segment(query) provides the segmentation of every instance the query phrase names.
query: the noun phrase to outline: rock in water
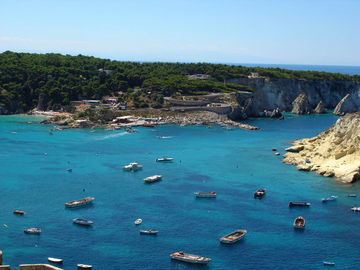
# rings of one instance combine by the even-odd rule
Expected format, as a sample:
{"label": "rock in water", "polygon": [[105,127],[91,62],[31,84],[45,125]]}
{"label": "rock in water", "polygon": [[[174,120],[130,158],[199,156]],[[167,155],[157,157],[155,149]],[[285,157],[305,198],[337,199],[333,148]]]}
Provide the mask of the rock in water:
{"label": "rock in water", "polygon": [[351,113],[356,112],[358,111],[358,107],[350,94],[347,94],[337,105],[335,108],[333,113],[336,115],[343,115],[347,113]]}
{"label": "rock in water", "polygon": [[335,124],[320,134],[312,138],[295,141],[293,146],[286,149],[287,152],[284,156],[284,163],[296,165],[298,170],[307,170],[316,171],[317,173],[326,177],[336,177],[345,182],[354,182],[360,180],[360,112],[357,113],[347,114],[337,120]]}
{"label": "rock in water", "polygon": [[307,97],[307,95],[303,92],[301,93],[300,93],[296,99],[292,102],[293,106],[291,113],[298,114],[310,114],[312,111],[312,109]]}
{"label": "rock in water", "polygon": [[320,101],[316,107],[315,109],[315,113],[320,114],[328,113],[327,112],[327,111],[322,101]]}
{"label": "rock in water", "polygon": [[279,118],[283,115],[282,114],[279,109],[280,108],[277,108],[273,110],[270,117],[273,118]]}

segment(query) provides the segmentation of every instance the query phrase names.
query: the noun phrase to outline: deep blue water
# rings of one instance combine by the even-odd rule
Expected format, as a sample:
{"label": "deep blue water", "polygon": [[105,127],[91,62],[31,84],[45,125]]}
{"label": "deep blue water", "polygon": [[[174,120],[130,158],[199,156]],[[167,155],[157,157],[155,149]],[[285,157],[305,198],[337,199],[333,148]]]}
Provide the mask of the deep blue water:
{"label": "deep blue water", "polygon": [[[0,116],[0,184],[2,192],[0,198],[0,248],[4,254],[4,263],[16,266],[22,263],[46,262],[49,256],[64,259],[64,269],[74,269],[77,263],[93,264],[94,269],[297,269],[323,269],[322,261],[327,260],[336,262],[336,269],[359,269],[360,257],[360,215],[349,210],[351,206],[360,205],[359,199],[346,197],[348,193],[359,193],[359,186],[340,184],[332,179],[320,177],[312,173],[300,172],[293,166],[283,164],[281,156],[275,156],[271,149],[275,146],[282,155],[290,140],[313,136],[336,122],[336,116],[328,115],[294,116],[288,114],[284,121],[268,119],[248,121],[262,128],[258,131],[234,130],[228,131],[217,126],[210,128],[199,126],[182,127],[174,126],[159,126],[154,129],[140,128],[136,134],[98,129],[93,133],[86,129],[58,131],[49,136],[48,130],[52,126],[21,122],[38,120],[28,116]],[[204,267],[171,261],[168,254],[180,250],[213,258],[212,262]],[[244,240],[232,246],[221,245],[218,239],[224,235],[241,228],[249,230]],[[96,197],[94,206],[70,210],[64,208],[64,203],[90,195]],[[305,216],[307,223],[304,232],[293,231],[292,222],[298,215]],[[313,203],[309,209],[288,209],[289,200],[305,200]],[[91,229],[72,225],[72,218],[89,218],[95,222]],[[123,171],[122,166],[136,160],[144,166],[143,170],[133,173]],[[195,199],[192,194],[197,191],[207,192],[216,191],[219,196],[215,199]],[[163,174],[163,181],[152,184],[144,184],[143,178],[154,174]],[[253,192],[261,186],[269,190],[262,200],[253,199]],[[40,236],[23,234],[23,230],[28,227],[38,227],[43,230]],[[175,157],[175,162],[167,164],[156,163],[154,159],[165,155]],[[139,229],[151,228],[159,230],[158,236],[139,235]],[[321,203],[321,197],[338,194],[339,200],[326,204]],[[26,216],[16,216],[11,212],[15,209],[21,209],[26,212]],[[143,218],[143,223],[137,227],[133,223],[136,218]],[[160,139],[156,136],[172,136],[168,139]],[[65,168],[73,168],[72,173],[66,172]]]}
{"label": "deep blue water", "polygon": [[236,65],[240,65],[250,67],[276,68],[288,69],[292,70],[311,71],[329,72],[334,73],[339,73],[351,75],[360,75],[360,66],[350,66],[328,65],[302,65],[280,64],[257,64],[247,63],[243,63],[241,64],[234,64]]}

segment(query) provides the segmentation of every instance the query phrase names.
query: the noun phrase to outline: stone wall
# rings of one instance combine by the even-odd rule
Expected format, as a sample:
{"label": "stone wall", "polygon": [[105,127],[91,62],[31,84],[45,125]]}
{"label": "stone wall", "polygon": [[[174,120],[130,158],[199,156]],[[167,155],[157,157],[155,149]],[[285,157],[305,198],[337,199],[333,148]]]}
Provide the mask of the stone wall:
{"label": "stone wall", "polygon": [[51,265],[45,264],[21,264],[23,265],[19,265],[19,270],[64,270],[62,269]]}

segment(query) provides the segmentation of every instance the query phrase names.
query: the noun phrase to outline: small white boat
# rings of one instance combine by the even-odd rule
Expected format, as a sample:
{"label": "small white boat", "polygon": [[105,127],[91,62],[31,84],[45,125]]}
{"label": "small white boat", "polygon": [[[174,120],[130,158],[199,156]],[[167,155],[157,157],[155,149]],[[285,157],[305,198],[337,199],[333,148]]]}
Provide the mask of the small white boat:
{"label": "small white boat", "polygon": [[39,234],[41,233],[41,229],[37,228],[28,228],[30,229],[25,229],[24,232],[28,234]]}
{"label": "small white boat", "polygon": [[158,158],[157,157],[156,162],[170,162],[174,160],[174,158],[162,157],[164,158]]}
{"label": "small white boat", "polygon": [[216,194],[215,192],[207,193],[195,192],[194,195],[198,198],[216,198]]}
{"label": "small white boat", "polygon": [[322,202],[334,201],[339,197],[337,196],[331,196],[327,198],[322,198]]}
{"label": "small white boat", "polygon": [[136,219],[134,223],[136,224],[134,225],[140,225],[142,223],[142,219],[138,218],[140,219]]}
{"label": "small white boat", "polygon": [[81,264],[77,264],[77,267],[81,269],[92,269],[92,265]]}
{"label": "small white boat", "polygon": [[62,264],[63,263],[63,259],[56,258],[48,257],[48,261],[54,263]]}
{"label": "small white boat", "polygon": [[352,207],[351,210],[355,212],[360,212],[360,207]]}
{"label": "small white boat", "polygon": [[204,257],[196,255],[184,253],[183,251],[178,251],[180,252],[177,252],[170,254],[171,259],[173,259],[190,263],[201,264],[206,264],[212,260],[209,258]]}
{"label": "small white boat", "polygon": [[133,162],[127,165],[123,166],[123,169],[129,171],[135,171],[139,170],[143,168],[144,167],[136,162]]}
{"label": "small white boat", "polygon": [[155,175],[145,178],[144,179],[145,182],[148,183],[152,183],[158,181],[160,181],[162,179],[162,175]]}
{"label": "small white boat", "polygon": [[325,261],[324,260],[323,265],[330,266],[335,266],[335,263],[333,262],[329,262]]}
{"label": "small white boat", "polygon": [[92,197],[86,197],[88,198],[84,198],[80,200],[72,201],[64,204],[68,208],[72,208],[84,206],[92,203],[92,201],[96,198]]}
{"label": "small white boat", "polygon": [[221,238],[220,237],[220,242],[223,243],[228,244],[232,244],[237,242],[242,239],[246,235],[247,231],[248,230],[238,230],[236,231],[231,233]]}
{"label": "small white boat", "polygon": [[142,234],[153,235],[157,235],[158,231],[157,230],[153,230],[149,229],[150,230],[141,230],[139,231],[141,235]]}
{"label": "small white boat", "polygon": [[305,219],[302,217],[301,216],[297,217],[294,221],[293,226],[295,229],[304,229],[305,227]]}
{"label": "small white boat", "polygon": [[91,226],[93,223],[94,222],[90,220],[77,218],[78,219],[73,219],[73,223],[80,225],[87,226]]}

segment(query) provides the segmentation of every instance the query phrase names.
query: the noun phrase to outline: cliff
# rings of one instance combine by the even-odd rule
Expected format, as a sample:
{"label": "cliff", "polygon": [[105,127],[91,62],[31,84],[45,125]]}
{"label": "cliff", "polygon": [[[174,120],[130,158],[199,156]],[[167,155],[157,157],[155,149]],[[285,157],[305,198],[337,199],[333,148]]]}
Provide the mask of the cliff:
{"label": "cliff", "polygon": [[292,103],[303,91],[306,95],[311,108],[315,108],[321,100],[326,108],[331,109],[335,108],[340,101],[349,93],[358,108],[360,107],[360,82],[352,81],[319,80],[289,79],[284,79],[270,80],[263,77],[258,78],[236,78],[227,81],[231,83],[236,83],[249,86],[255,90],[253,98],[254,102],[256,105],[256,111],[261,112],[265,110],[273,110],[278,107],[282,111],[290,112],[292,109]]}
{"label": "cliff", "polygon": [[287,148],[288,153],[284,155],[283,163],[297,165],[297,170],[312,171],[316,171],[318,174],[330,177],[334,176],[346,182],[352,182],[360,180],[360,113],[348,114],[338,119],[336,123],[328,129],[313,138],[297,140],[293,144],[294,146]]}

